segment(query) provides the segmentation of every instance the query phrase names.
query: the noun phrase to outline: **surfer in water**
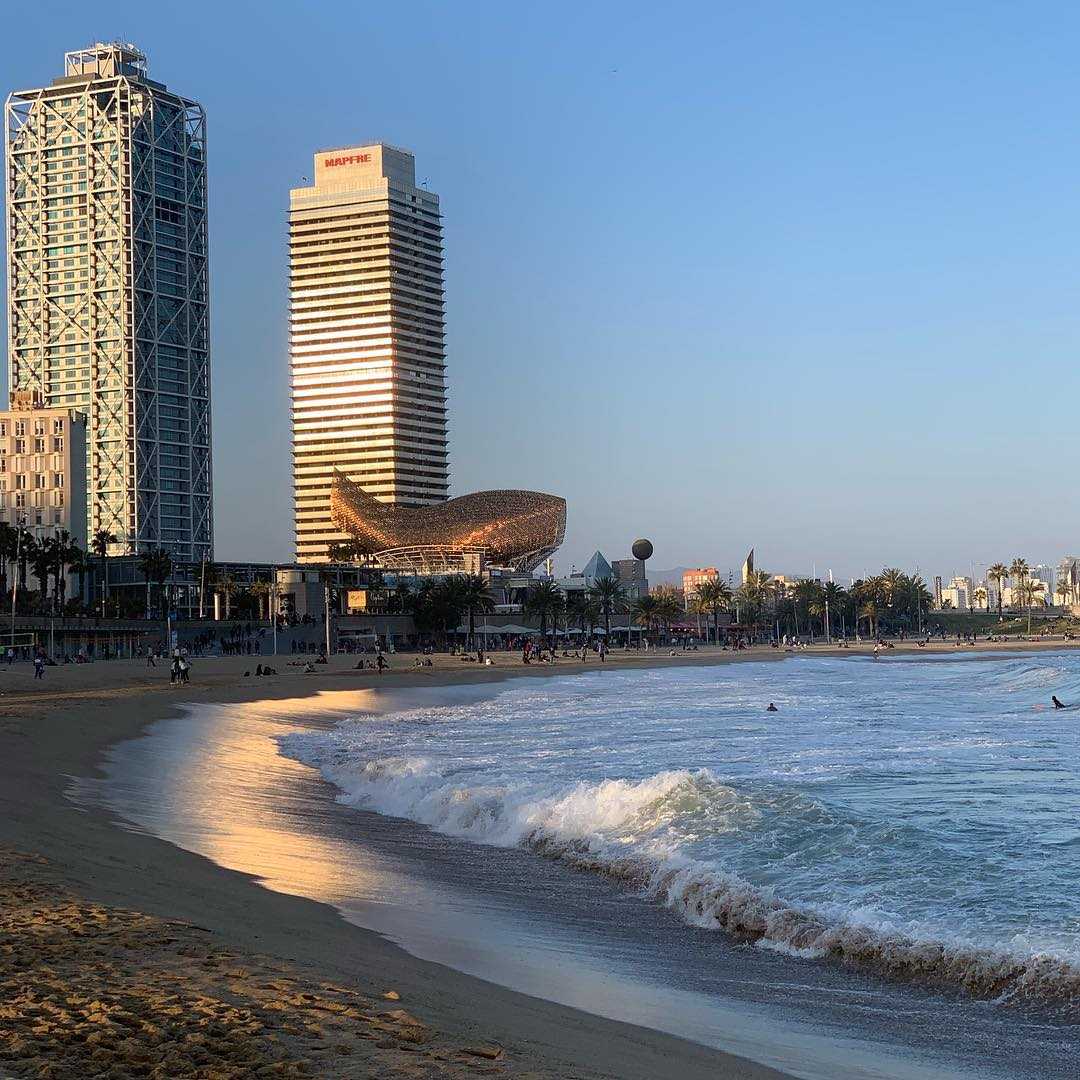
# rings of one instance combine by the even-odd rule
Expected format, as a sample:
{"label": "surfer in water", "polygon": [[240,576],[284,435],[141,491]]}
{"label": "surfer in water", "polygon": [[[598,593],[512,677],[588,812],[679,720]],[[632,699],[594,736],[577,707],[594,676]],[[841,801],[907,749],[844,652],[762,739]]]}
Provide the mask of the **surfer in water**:
{"label": "surfer in water", "polygon": [[774,703],[770,702],[767,707],[766,711],[773,712],[778,712],[778,709]]}
{"label": "surfer in water", "polygon": [[1064,709],[1069,708],[1057,698],[1056,695],[1052,695],[1052,702],[1055,709]]}

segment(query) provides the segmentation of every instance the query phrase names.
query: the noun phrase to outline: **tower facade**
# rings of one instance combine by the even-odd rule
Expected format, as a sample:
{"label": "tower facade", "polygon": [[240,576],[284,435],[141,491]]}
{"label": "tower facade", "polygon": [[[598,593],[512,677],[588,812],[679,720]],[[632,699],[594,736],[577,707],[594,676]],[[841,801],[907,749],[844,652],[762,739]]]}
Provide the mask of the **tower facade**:
{"label": "tower facade", "polygon": [[204,109],[149,78],[145,55],[132,45],[113,42],[66,54],[64,75],[45,87],[11,93],[5,109],[9,390],[36,394],[47,408],[74,408],[87,415],[87,536],[104,530],[116,537],[111,554],[163,547],[179,559],[197,561],[213,553],[208,305],[206,130]]}
{"label": "tower facade", "polygon": [[331,521],[330,505],[335,469],[380,501],[417,507],[445,501],[448,493],[442,227],[438,196],[416,185],[414,155],[380,143],[316,153],[312,186],[290,191],[290,336],[295,534],[297,561],[327,561],[331,544],[350,540]]}

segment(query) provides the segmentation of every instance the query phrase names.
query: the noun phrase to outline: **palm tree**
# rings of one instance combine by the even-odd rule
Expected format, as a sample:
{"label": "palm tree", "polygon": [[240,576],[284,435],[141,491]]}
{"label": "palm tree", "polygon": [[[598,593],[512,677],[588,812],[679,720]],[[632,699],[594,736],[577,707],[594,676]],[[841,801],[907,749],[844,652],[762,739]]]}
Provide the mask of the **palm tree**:
{"label": "palm tree", "polygon": [[81,550],[75,542],[69,532],[61,529],[57,531],[52,540],[51,550],[55,561],[53,566],[54,582],[54,609],[62,613],[66,599],[67,577],[66,571],[69,564],[75,560],[77,553],[81,555]]}
{"label": "palm tree", "polygon": [[756,571],[749,576],[738,591],[737,597],[748,613],[750,621],[755,628],[755,635],[759,619],[765,604],[772,590],[771,585],[772,575],[765,571]]}
{"label": "palm tree", "polygon": [[144,576],[147,594],[146,617],[150,618],[150,606],[149,601],[151,580],[159,586],[159,601],[162,606],[162,617],[165,617],[166,598],[164,594],[163,586],[172,571],[172,559],[168,552],[160,547],[143,552],[138,561],[139,570]]}
{"label": "palm tree", "polygon": [[110,546],[119,542],[117,535],[105,528],[96,530],[90,546],[94,554],[98,556],[101,561],[102,575],[102,618],[106,613],[108,586],[108,573],[107,560],[108,550]]}
{"label": "palm tree", "polygon": [[660,586],[652,594],[656,600],[655,617],[660,627],[670,632],[670,626],[683,615],[683,608],[678,595],[673,588]]}
{"label": "palm tree", "polygon": [[842,615],[847,598],[844,588],[829,580],[823,587],[822,593],[825,604],[825,609],[828,616],[827,636],[831,641],[833,620],[837,615]]}
{"label": "palm tree", "polygon": [[266,620],[271,622],[270,601],[270,597],[272,590],[271,582],[260,579],[252,583],[249,590],[252,596],[257,599],[258,611],[257,617],[261,619],[263,617],[264,599],[265,598]]}
{"label": "palm tree", "polygon": [[86,592],[85,585],[87,576],[93,569],[93,561],[90,554],[75,545],[70,566],[72,572],[78,576],[79,588],[79,598],[80,614],[85,613],[86,601]]}
{"label": "palm tree", "polygon": [[714,639],[714,644],[719,644],[719,618],[720,612],[728,609],[732,599],[732,591],[729,585],[718,576],[704,581],[697,588],[696,599],[703,609],[711,614],[713,619]]}
{"label": "palm tree", "polygon": [[232,597],[239,587],[237,582],[231,574],[227,573],[222,573],[217,582],[218,590],[225,595],[225,621],[229,621],[231,617]]}
{"label": "palm tree", "polygon": [[32,536],[26,536],[23,545],[26,555],[26,559],[39,583],[40,589],[40,605],[43,612],[46,607],[46,602],[49,576],[52,569],[53,561],[52,543],[49,539],[43,542]]}
{"label": "palm tree", "polygon": [[656,595],[647,594],[638,598],[632,605],[631,613],[635,621],[642,627],[646,638],[654,623],[659,617],[659,610],[661,602]]}
{"label": "palm tree", "polygon": [[487,581],[480,575],[470,574],[460,577],[461,590],[460,599],[468,615],[468,648],[475,648],[475,631],[474,620],[477,612],[488,614],[494,610],[494,603],[490,594]]}
{"label": "palm tree", "polygon": [[974,590],[974,597],[975,601],[981,608],[985,609],[988,596],[987,590],[983,587],[979,587]]}
{"label": "palm tree", "polygon": [[872,640],[875,636],[875,621],[878,615],[878,610],[876,602],[872,599],[865,602],[859,613],[860,617],[868,619],[870,636]]}
{"label": "palm tree", "polygon": [[994,564],[987,569],[986,573],[988,580],[992,580],[996,582],[997,586],[997,611],[1000,619],[1002,615],[1003,591],[1004,583],[1009,574],[1009,568],[1004,564],[999,562]]}
{"label": "palm tree", "polygon": [[1017,582],[1017,593],[1022,604],[1024,598],[1026,582],[1031,569],[1024,559],[1020,557],[1015,557],[1009,567],[1009,575]]}
{"label": "palm tree", "polygon": [[19,546],[19,537],[18,530],[5,522],[0,522],[0,596],[6,595],[8,588],[8,575],[9,567],[16,559]]}
{"label": "palm tree", "polygon": [[626,595],[622,585],[618,580],[610,576],[606,576],[596,579],[590,591],[590,596],[599,606],[603,616],[606,641],[609,636],[612,610],[625,603]]}
{"label": "palm tree", "polygon": [[524,609],[526,614],[539,618],[541,636],[545,638],[547,634],[548,616],[554,612],[557,616],[562,607],[562,594],[555,582],[546,580],[536,582],[530,587],[525,600]]}

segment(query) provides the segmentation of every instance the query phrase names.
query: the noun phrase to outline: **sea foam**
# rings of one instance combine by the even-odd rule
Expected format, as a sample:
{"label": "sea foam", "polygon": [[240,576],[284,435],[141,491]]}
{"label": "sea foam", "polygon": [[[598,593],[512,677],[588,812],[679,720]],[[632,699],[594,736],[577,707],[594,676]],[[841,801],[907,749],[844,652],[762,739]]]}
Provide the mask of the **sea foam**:
{"label": "sea foam", "polygon": [[354,738],[341,738],[334,731],[288,735],[280,739],[284,753],[316,768],[340,790],[343,803],[424,824],[442,833],[482,844],[522,848],[619,882],[649,900],[665,905],[688,924],[799,959],[825,959],[891,978],[950,988],[995,1003],[1023,1001],[1052,1007],[1070,1020],[1080,1020],[1080,964],[1074,955],[1028,948],[1022,941],[1006,948],[922,925],[914,929],[877,912],[843,903],[811,904],[792,901],[774,887],[757,885],[713,863],[689,857],[683,847],[687,821],[704,823],[711,831],[753,829],[759,815],[752,800],[708,770],[665,770],[641,779],[559,782],[549,778],[487,783],[423,755],[366,757]]}

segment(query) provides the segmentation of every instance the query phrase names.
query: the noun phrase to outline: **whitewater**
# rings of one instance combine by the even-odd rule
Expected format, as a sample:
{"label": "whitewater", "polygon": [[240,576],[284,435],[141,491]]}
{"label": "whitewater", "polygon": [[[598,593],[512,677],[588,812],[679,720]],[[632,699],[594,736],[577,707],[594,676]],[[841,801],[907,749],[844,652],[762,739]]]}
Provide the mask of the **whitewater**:
{"label": "whitewater", "polygon": [[1069,702],[1080,698],[1080,656],[1045,653],[1012,658],[840,659],[794,657],[784,661],[594,673],[561,678],[512,680],[490,698],[345,719],[332,728],[289,733],[277,740],[284,755],[320,770],[346,805],[416,822],[475,845],[536,852],[608,879],[694,927],[790,957],[790,963],[833,964],[949,990],[999,1006],[1032,1005],[1070,1023],[1080,1020],[1080,712],[1047,709],[1051,693]]}

